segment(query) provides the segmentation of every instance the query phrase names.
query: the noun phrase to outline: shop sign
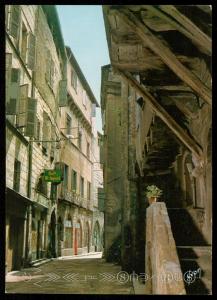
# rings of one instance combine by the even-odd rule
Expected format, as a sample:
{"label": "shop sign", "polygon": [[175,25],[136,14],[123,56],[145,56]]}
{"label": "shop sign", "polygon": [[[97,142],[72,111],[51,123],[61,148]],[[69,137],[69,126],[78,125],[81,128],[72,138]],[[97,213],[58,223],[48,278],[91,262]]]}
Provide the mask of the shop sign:
{"label": "shop sign", "polygon": [[62,181],[61,170],[57,169],[53,170],[44,170],[44,180],[47,182],[60,183]]}

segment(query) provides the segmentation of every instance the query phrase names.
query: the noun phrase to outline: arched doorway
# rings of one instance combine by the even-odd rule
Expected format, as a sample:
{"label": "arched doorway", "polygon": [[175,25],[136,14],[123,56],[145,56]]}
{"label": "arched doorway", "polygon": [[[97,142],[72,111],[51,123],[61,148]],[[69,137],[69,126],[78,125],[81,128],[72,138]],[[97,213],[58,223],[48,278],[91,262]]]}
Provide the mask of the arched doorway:
{"label": "arched doorway", "polygon": [[75,232],[74,247],[74,254],[77,255],[78,253],[78,248],[82,248],[82,229],[81,222],[79,219],[75,225]]}
{"label": "arched doorway", "polygon": [[49,249],[51,257],[56,257],[56,235],[55,237],[56,229],[56,218],[55,211],[54,209],[51,215],[51,218],[49,226]]}
{"label": "arched doorway", "polygon": [[96,221],[94,227],[93,239],[93,243],[95,248],[95,251],[100,251],[100,226],[98,221]]}

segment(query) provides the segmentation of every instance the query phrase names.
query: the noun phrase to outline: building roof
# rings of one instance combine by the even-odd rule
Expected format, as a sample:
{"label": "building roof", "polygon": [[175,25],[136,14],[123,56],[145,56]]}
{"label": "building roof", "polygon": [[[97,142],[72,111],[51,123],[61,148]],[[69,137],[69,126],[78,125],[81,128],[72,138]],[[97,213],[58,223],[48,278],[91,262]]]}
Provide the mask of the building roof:
{"label": "building roof", "polygon": [[58,15],[57,10],[55,5],[41,5],[42,8],[47,18],[48,24],[50,28],[53,35],[54,42],[57,48],[59,48],[61,54],[64,59],[66,58],[65,48],[64,41],[61,29],[61,27]]}
{"label": "building roof", "polygon": [[97,107],[100,107],[89,85],[79,65],[72,52],[70,47],[68,46],[66,46],[66,51],[71,63],[77,74],[77,75],[86,91],[92,103],[95,103]]}

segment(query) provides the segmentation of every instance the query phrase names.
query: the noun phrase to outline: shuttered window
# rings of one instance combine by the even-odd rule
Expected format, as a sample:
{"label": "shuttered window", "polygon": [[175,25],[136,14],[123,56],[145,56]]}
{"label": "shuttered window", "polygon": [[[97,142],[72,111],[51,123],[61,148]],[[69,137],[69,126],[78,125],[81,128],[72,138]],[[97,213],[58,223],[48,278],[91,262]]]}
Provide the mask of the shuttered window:
{"label": "shuttered window", "polygon": [[27,109],[28,93],[29,85],[27,84],[20,86],[20,98],[19,105],[18,116],[17,121],[19,129],[20,128],[24,128],[26,125],[26,119]]}
{"label": "shuttered window", "polygon": [[90,144],[91,143],[87,142],[87,157],[90,158]]}
{"label": "shuttered window", "polygon": [[68,189],[68,165],[64,164],[64,173],[63,177],[64,175],[63,185],[65,189]]}
{"label": "shuttered window", "polygon": [[51,54],[49,49],[47,49],[46,52],[47,52],[46,67],[46,75],[45,73],[46,80],[48,84],[51,88],[52,90],[54,86],[54,84],[55,68],[53,58],[52,60]]}
{"label": "shuttered window", "polygon": [[29,31],[28,38],[28,43],[27,60],[27,66],[30,70],[34,70],[35,64],[35,36],[30,32]]}
{"label": "shuttered window", "polygon": [[25,131],[25,135],[29,137],[35,137],[36,139],[36,133],[37,135],[36,128],[36,120],[37,104],[37,100],[33,98],[28,98],[27,103],[27,109],[26,122]]}
{"label": "shuttered window", "polygon": [[18,192],[19,192],[20,188],[20,180],[21,166],[21,162],[16,159],[15,158],[14,167],[14,174],[13,189]]}
{"label": "shuttered window", "polygon": [[21,13],[20,6],[18,5],[10,5],[10,19],[9,30],[9,34],[13,37],[18,40],[19,36],[19,32],[20,24]]}
{"label": "shuttered window", "polygon": [[25,63],[26,63],[27,47],[27,37],[28,35],[26,27],[25,26],[23,22],[22,25],[22,32],[21,47],[21,56],[24,62]]}
{"label": "shuttered window", "polygon": [[89,202],[91,198],[91,183],[89,182],[87,182],[87,198]]}
{"label": "shuttered window", "polygon": [[37,127],[36,138],[39,142],[41,138],[41,124],[38,118],[37,119]]}
{"label": "shuttered window", "polygon": [[65,80],[60,80],[59,85],[59,105],[60,107],[67,106],[67,81]]}
{"label": "shuttered window", "polygon": [[73,170],[72,169],[71,178],[71,187],[72,191],[76,191],[77,189],[77,172]]}
{"label": "shuttered window", "polygon": [[66,115],[66,134],[69,135],[71,134],[71,124],[72,120],[70,116],[67,114]]}
{"label": "shuttered window", "polygon": [[84,196],[84,179],[81,175],[80,180],[80,194],[83,199]]}
{"label": "shuttered window", "polygon": [[8,86],[7,98],[6,113],[10,115],[14,115],[17,114],[18,110],[20,95],[20,69],[13,68],[8,72],[10,72],[10,76]]}

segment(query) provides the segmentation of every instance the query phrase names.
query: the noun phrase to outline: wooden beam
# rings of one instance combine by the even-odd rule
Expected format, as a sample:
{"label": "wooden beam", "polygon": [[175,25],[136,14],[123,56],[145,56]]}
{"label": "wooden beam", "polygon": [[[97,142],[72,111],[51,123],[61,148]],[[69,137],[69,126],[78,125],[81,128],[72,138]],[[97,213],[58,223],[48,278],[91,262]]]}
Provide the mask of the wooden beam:
{"label": "wooden beam", "polygon": [[[150,5],[147,5],[147,9],[151,11],[156,15],[170,24],[176,29],[182,33],[187,37],[192,40],[193,43],[200,47],[201,50],[205,53],[209,55],[213,54],[212,53],[212,43],[210,38],[203,32],[192,22],[186,17],[182,14],[172,5],[162,5],[160,6],[160,10],[154,6]],[[171,17],[167,16],[170,15]]]}
{"label": "wooden beam", "polygon": [[116,71],[122,76],[124,80],[132,86],[144,99],[152,108],[153,110],[170,129],[181,142],[200,160],[202,159],[203,155],[202,149],[198,146],[196,142],[192,139],[182,127],[178,124],[176,122],[170,115],[158,102],[142,85],[140,85],[138,81],[128,72],[122,72],[122,71],[118,69],[114,69],[114,71]]}
{"label": "wooden beam", "polygon": [[189,86],[202,98],[210,105],[212,105],[212,97],[210,89],[196,76],[178,60],[176,56],[172,53],[170,49],[163,44],[158,38],[154,36],[148,28],[133,15],[130,11],[126,9],[116,10],[118,9],[113,9],[109,12],[113,13],[123,19],[125,23],[134,28],[136,34],[138,34],[146,47],[148,46],[153,52],[157,54],[172,71],[182,80]]}

